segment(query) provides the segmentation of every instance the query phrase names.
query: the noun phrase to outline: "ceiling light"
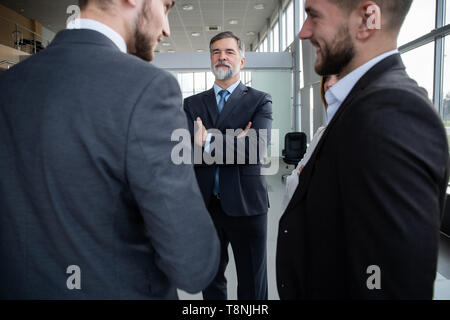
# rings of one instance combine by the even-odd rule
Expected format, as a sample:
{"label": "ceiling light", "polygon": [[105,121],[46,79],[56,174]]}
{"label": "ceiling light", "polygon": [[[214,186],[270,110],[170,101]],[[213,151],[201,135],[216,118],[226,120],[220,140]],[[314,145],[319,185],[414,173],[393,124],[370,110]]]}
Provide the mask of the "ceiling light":
{"label": "ceiling light", "polygon": [[232,19],[234,20],[229,20],[229,24],[232,25],[237,25],[238,24],[238,20]]}
{"label": "ceiling light", "polygon": [[257,34],[255,32],[251,31],[250,31],[245,34],[248,36],[254,36]]}
{"label": "ceiling light", "polygon": [[194,37],[199,37],[200,35],[200,33],[198,32],[194,32],[190,34]]}
{"label": "ceiling light", "polygon": [[183,10],[188,11],[192,11],[194,8],[194,6],[190,4],[186,4],[188,5],[183,5],[182,8]]}
{"label": "ceiling light", "polygon": [[172,44],[165,42],[164,42],[163,41],[162,46],[168,47]]}
{"label": "ceiling light", "polygon": [[197,49],[197,52],[204,52],[204,50],[202,49]]}
{"label": "ceiling light", "polygon": [[259,10],[263,10],[265,8],[264,5],[265,4],[256,4],[254,7],[254,9]]}
{"label": "ceiling light", "polygon": [[176,51],[174,50],[169,50],[166,52],[170,53],[174,53]]}

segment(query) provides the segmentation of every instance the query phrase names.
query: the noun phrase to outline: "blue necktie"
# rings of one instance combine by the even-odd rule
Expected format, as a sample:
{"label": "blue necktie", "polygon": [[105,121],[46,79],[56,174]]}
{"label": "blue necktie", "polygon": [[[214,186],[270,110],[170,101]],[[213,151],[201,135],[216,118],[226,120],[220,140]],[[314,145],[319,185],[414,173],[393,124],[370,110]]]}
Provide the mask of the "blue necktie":
{"label": "blue necktie", "polygon": [[[217,94],[221,97],[220,98],[218,105],[218,109],[219,113],[220,114],[226,102],[227,96],[228,98],[229,92],[226,90],[222,90]],[[219,194],[220,190],[219,185],[219,168],[216,168],[215,175],[214,186],[213,190],[213,194],[215,195]]]}

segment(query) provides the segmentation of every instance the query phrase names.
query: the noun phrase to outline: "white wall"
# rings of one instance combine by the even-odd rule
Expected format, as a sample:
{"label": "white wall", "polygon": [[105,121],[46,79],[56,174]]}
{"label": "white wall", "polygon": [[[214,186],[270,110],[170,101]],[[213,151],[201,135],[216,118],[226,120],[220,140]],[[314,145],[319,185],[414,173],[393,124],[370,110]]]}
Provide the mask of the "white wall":
{"label": "white wall", "polygon": [[[284,137],[286,133],[293,131],[293,116],[292,73],[289,71],[254,71],[252,74],[252,87],[256,89],[269,93],[272,97],[273,101],[273,118],[272,129],[279,129],[279,139],[278,143],[279,147],[279,154],[281,157],[281,152],[284,147]],[[272,146],[274,146],[274,141],[272,141]]]}

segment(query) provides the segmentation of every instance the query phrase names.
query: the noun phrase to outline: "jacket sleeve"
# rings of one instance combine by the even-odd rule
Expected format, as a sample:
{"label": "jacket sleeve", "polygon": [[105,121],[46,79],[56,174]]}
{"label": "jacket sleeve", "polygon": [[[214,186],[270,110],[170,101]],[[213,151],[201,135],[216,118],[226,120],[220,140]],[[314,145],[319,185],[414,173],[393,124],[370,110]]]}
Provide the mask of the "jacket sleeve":
{"label": "jacket sleeve", "polygon": [[[364,99],[367,103],[361,103],[359,114],[346,122],[346,133],[339,137],[343,144],[338,146],[339,154],[337,166],[342,199],[348,264],[346,278],[350,290],[355,293],[355,298],[384,299],[431,299],[436,271],[440,217],[443,207],[443,199],[448,179],[448,146],[442,124],[428,103],[410,93],[392,90],[388,93],[384,89],[383,94],[373,93]],[[374,287],[379,280],[380,288]],[[403,96],[400,103],[398,96]]]}
{"label": "jacket sleeve", "polygon": [[[178,84],[172,76],[162,71],[146,88],[135,106],[129,126],[126,167],[129,184],[144,220],[147,234],[155,251],[156,264],[174,285],[188,292],[199,292],[211,282],[217,272],[219,257],[219,243],[215,228],[201,196],[192,165],[175,165],[171,159],[172,150],[176,143],[171,141],[171,136],[175,129],[187,129],[186,116],[182,109],[182,99]],[[188,146],[191,141],[184,141]]]}
{"label": "jacket sleeve", "polygon": [[271,138],[272,120],[272,100],[271,96],[267,94],[263,94],[257,102],[258,105],[254,114],[250,120],[253,123],[251,128],[245,137],[239,138],[235,135],[225,134],[220,134],[217,129],[213,134],[213,139],[218,137],[222,141],[217,144],[223,147],[220,149],[215,148],[211,155],[220,160],[222,165],[233,164],[260,164],[265,152],[270,144]]}

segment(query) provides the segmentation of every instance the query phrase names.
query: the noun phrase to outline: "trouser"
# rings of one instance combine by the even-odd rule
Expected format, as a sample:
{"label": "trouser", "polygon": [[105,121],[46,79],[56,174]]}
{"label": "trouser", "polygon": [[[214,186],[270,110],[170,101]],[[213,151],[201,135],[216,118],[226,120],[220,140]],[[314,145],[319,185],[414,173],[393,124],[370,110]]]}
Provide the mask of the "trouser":
{"label": "trouser", "polygon": [[237,296],[239,300],[267,300],[268,296],[267,289],[267,214],[252,216],[237,217],[229,216],[224,212],[221,206],[220,201],[216,196],[213,196],[208,209],[217,230],[221,245],[221,258],[218,272],[212,283],[203,291],[203,296],[205,300],[227,300],[227,281],[225,277],[225,271],[229,260],[228,253],[228,245],[231,244],[236,266],[238,288]]}

